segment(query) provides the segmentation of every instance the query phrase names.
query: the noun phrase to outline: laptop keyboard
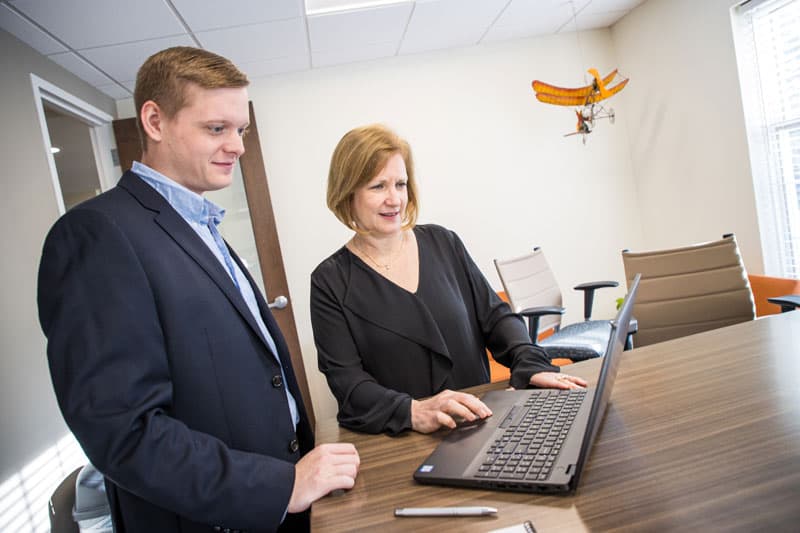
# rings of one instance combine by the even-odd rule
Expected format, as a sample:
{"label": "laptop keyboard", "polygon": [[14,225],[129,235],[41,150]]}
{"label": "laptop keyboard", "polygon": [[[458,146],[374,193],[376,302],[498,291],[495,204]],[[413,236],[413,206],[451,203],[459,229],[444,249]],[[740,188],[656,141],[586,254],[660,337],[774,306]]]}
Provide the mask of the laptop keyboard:
{"label": "laptop keyboard", "polygon": [[491,479],[540,481],[547,479],[586,394],[586,389],[568,390],[543,390],[534,392],[523,405],[515,406],[500,425],[503,430],[487,449],[485,458],[474,477]]}

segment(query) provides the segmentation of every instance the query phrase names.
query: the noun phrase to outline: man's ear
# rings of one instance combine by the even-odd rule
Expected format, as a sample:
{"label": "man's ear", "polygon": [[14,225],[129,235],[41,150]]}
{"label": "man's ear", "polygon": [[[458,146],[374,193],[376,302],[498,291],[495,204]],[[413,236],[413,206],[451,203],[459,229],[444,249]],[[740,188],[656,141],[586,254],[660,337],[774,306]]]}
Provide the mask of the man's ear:
{"label": "man's ear", "polygon": [[151,100],[147,100],[142,106],[140,113],[140,119],[144,132],[149,139],[155,142],[160,142],[163,137],[163,129],[165,118],[163,113],[158,104]]}

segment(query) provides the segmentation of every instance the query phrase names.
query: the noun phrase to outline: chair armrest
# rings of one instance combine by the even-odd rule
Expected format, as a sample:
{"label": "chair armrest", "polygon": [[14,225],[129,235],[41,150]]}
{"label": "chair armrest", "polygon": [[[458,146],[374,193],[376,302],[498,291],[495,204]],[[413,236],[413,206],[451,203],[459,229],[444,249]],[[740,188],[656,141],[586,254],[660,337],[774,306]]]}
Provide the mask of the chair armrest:
{"label": "chair armrest", "polygon": [[595,282],[588,282],[580,284],[574,287],[575,290],[580,290],[584,291],[584,319],[588,321],[591,317],[593,304],[594,291],[599,288],[605,288],[618,287],[619,283],[615,281],[597,281]]}
{"label": "chair armrest", "polygon": [[788,312],[800,307],[800,295],[785,295],[785,296],[769,298],[768,299],[769,302],[781,306],[781,312]]}
{"label": "chair armrest", "polygon": [[540,307],[535,307],[523,309],[518,313],[527,317],[538,317],[546,315],[551,315],[558,314],[562,315],[566,312],[565,308],[556,306],[538,306]]}
{"label": "chair armrest", "polygon": [[541,306],[537,307],[527,308],[520,311],[519,314],[528,318],[528,324],[529,334],[534,345],[537,345],[539,322],[541,316],[558,314],[563,315],[565,312],[565,308],[554,306]]}

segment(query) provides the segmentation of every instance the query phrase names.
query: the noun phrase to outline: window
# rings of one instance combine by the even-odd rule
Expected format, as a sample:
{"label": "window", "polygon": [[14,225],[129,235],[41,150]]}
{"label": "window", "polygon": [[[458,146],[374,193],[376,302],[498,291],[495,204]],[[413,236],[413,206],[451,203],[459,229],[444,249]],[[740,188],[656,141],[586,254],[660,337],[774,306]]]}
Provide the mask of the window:
{"label": "window", "polygon": [[733,15],[742,92],[766,274],[794,278],[800,277],[800,30],[800,0],[749,0],[733,8]]}

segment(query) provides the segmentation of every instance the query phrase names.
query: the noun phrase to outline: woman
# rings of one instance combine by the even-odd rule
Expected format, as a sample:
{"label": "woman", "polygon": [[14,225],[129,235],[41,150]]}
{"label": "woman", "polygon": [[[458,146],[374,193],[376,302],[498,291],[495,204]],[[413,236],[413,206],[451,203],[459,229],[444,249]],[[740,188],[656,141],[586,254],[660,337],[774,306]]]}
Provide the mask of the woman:
{"label": "woman", "polygon": [[488,408],[473,395],[450,390],[489,382],[489,365],[485,349],[490,349],[496,360],[512,369],[511,386],[521,389],[529,385],[566,389],[587,386],[583,379],[560,374],[542,350],[531,343],[524,322],[494,292],[455,233],[436,225],[415,225],[418,207],[411,150],[407,142],[382,125],[372,125],[351,130],[340,140],[331,159],[326,202],[337,218],[355,232],[350,241],[316,268],[311,277],[311,315],[320,368],[339,404],[338,420],[342,426],[358,431],[398,433],[408,429],[428,433],[444,426],[454,428],[458,420],[472,421],[492,415]]}

